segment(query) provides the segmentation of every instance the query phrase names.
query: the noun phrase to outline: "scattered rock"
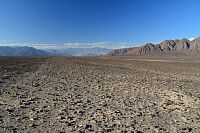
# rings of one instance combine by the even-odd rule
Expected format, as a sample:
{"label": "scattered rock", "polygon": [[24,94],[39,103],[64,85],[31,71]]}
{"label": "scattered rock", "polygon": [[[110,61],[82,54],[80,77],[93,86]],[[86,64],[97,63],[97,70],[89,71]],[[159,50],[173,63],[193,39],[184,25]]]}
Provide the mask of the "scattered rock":
{"label": "scattered rock", "polygon": [[85,128],[87,129],[91,129],[92,127],[92,125],[90,124],[86,124]]}
{"label": "scattered rock", "polygon": [[3,83],[4,83],[0,78],[0,84]]}
{"label": "scattered rock", "polygon": [[4,75],[0,78],[3,79],[9,79],[11,77],[8,75]]}
{"label": "scattered rock", "polygon": [[191,132],[192,130],[193,129],[189,127],[188,130],[188,132]]}
{"label": "scattered rock", "polygon": [[[0,108],[1,113],[0,120],[0,131],[11,132],[67,132],[133,132],[138,133],[147,132],[199,132],[199,114],[200,106],[199,95],[200,77],[195,73],[200,73],[199,62],[166,62],[139,60],[135,61],[124,60],[125,57],[103,59],[94,57],[75,57],[70,58],[50,58],[32,73],[34,64],[28,63],[21,68],[20,73],[16,76],[22,76],[18,79],[14,78],[16,75],[8,73],[14,80],[4,80],[7,82],[0,86],[3,92],[0,98]],[[150,44],[144,49],[153,48]],[[30,66],[32,70],[25,70]],[[27,71],[27,73],[22,72]]]}
{"label": "scattered rock", "polygon": [[37,82],[33,82],[32,85],[34,87],[39,87],[41,85]]}
{"label": "scattered rock", "polygon": [[10,107],[5,110],[9,112],[9,113],[13,113],[15,109],[14,107]]}

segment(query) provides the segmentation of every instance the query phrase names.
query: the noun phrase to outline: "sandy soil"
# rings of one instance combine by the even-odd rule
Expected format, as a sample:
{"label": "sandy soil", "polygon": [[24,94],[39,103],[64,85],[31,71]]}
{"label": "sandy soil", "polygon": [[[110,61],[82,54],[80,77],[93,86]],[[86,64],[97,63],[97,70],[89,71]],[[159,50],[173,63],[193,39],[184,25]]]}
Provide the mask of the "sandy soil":
{"label": "sandy soil", "polygon": [[200,63],[198,59],[177,59],[169,58],[163,59],[154,58],[148,59],[142,57],[138,59],[132,57],[131,59],[116,57],[118,58],[105,58],[84,57],[80,58],[0,58],[0,132],[18,132],[65,133],[78,132],[82,133],[87,132],[112,132],[116,133],[121,132],[146,133],[177,133],[186,133],[191,132],[196,133],[200,132]]}

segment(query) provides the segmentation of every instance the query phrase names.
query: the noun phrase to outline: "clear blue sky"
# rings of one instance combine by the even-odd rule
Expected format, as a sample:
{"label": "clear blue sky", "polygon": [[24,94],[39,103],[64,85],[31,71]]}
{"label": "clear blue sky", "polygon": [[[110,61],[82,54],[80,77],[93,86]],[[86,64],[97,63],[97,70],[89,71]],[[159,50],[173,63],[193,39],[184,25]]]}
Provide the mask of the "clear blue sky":
{"label": "clear blue sky", "polygon": [[135,44],[147,42],[158,42],[165,39],[186,38],[196,37],[200,36],[200,0],[0,0],[0,41],[5,41],[12,40],[9,42],[46,43],[51,43],[62,44],[66,42],[103,42],[118,43],[127,42]]}

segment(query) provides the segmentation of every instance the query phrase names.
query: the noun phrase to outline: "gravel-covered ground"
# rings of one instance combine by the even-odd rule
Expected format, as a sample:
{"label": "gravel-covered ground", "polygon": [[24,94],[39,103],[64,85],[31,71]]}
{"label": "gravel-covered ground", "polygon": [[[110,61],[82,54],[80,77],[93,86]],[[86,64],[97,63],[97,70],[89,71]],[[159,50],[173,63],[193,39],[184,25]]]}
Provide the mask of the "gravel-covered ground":
{"label": "gravel-covered ground", "polygon": [[83,57],[72,58],[0,58],[0,132],[25,132],[44,133],[99,132],[112,132],[116,133],[120,132],[147,133],[155,133],[159,132],[168,133],[185,133],[189,132],[200,133],[200,60],[164,58],[160,59],[156,58],[149,58],[141,57],[137,59],[133,57],[132,58],[108,57]]}

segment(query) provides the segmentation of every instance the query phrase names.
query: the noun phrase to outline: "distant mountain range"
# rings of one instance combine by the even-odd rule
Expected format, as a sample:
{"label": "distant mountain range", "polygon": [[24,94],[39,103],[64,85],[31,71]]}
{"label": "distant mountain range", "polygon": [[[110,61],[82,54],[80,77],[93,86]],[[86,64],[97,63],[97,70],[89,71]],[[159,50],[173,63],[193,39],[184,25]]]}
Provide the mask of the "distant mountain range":
{"label": "distant mountain range", "polygon": [[91,48],[74,48],[54,49],[46,49],[44,50],[26,46],[21,47],[7,46],[0,46],[0,56],[99,56],[103,55],[114,56],[130,56],[135,55],[139,56],[152,55],[196,55],[200,56],[200,37],[195,39],[191,40],[186,39],[166,40],[160,43],[161,44],[156,44],[148,43],[142,46],[138,47],[127,48],[111,50],[112,49],[101,48],[97,47]]}
{"label": "distant mountain range", "polygon": [[114,50],[108,53],[107,55],[112,56],[117,56],[136,55],[140,56],[151,55],[200,55],[200,37],[193,40],[184,39],[178,40],[180,39],[172,40],[166,40],[160,43],[161,44],[156,44],[148,43],[140,47],[127,48],[119,49]]}
{"label": "distant mountain range", "polygon": [[42,50],[36,49],[32,47],[28,47],[26,46],[22,47],[6,46],[0,46],[0,56],[47,56],[48,54],[48,53]]}
{"label": "distant mountain range", "polygon": [[32,47],[24,46],[20,47],[16,46],[0,46],[0,56],[97,56],[104,55],[111,51],[110,49],[96,47],[94,48],[74,48],[56,49],[48,49],[44,50],[38,49]]}
{"label": "distant mountain range", "polygon": [[57,49],[50,49],[46,50],[48,53],[57,55],[66,56],[71,56],[69,55],[74,56],[97,56],[104,55],[113,50],[109,49],[96,47],[93,48],[73,48]]}

